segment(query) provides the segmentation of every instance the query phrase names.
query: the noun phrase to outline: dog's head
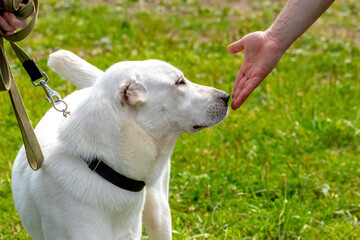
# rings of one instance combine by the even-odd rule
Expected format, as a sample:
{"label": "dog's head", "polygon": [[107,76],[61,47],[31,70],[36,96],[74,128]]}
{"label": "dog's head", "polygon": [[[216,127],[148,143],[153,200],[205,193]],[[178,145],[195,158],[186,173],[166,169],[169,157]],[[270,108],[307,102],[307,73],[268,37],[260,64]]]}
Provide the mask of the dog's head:
{"label": "dog's head", "polygon": [[228,110],[228,105],[229,95],[223,91],[193,83],[186,79],[181,71],[169,64],[158,60],[121,62],[112,66],[106,71],[100,84],[104,85],[101,89],[105,89],[115,101],[114,109],[121,109],[121,112],[127,112],[133,117],[137,124],[149,132],[158,135],[165,135],[174,134],[179,135],[186,132],[196,132],[202,129],[216,124],[226,117]]}

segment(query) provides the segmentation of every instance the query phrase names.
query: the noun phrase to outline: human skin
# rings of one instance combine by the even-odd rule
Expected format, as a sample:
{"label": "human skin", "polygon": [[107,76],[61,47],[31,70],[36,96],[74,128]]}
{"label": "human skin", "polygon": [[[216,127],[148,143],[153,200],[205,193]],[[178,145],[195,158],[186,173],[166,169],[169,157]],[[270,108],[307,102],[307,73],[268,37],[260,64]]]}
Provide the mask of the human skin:
{"label": "human skin", "polygon": [[239,108],[254,90],[266,77],[274,68],[282,56],[295,40],[303,34],[330,6],[335,0],[289,0],[271,26],[265,31],[261,31],[250,33],[239,40],[229,45],[227,49],[230,53],[234,54],[244,50],[244,60],[238,73],[235,82],[232,97],[231,107],[234,111]]}
{"label": "human skin", "polygon": [[[5,11],[1,17],[0,15],[0,27],[5,35],[10,35],[16,32],[16,29],[20,29],[25,27],[27,23],[27,21],[26,19],[22,20],[17,19],[15,15],[12,13],[6,12]],[[4,2],[7,0],[3,0]],[[35,12],[31,15],[33,16],[33,15]],[[21,3],[20,6],[21,8]]]}

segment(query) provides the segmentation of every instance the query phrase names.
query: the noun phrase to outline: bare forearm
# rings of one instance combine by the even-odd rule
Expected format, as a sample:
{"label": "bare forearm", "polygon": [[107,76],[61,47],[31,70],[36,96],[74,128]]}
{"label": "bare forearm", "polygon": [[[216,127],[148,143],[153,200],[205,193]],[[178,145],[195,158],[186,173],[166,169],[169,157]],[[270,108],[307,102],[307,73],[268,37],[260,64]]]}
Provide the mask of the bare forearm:
{"label": "bare forearm", "polygon": [[268,30],[266,31],[269,36],[277,40],[283,45],[284,51],[300,36],[327,10],[334,1],[335,0],[289,0],[274,22]]}

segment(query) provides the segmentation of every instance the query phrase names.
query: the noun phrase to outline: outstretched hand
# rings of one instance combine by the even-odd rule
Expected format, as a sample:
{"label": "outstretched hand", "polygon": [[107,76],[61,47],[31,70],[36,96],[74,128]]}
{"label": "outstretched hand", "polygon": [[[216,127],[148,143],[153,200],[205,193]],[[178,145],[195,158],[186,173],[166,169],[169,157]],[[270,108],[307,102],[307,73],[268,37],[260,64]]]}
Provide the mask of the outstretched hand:
{"label": "outstretched hand", "polygon": [[283,44],[272,37],[266,32],[255,32],[247,35],[241,39],[231,44],[227,48],[229,52],[234,54],[244,50],[244,60],[240,69],[237,75],[233,90],[231,107],[235,110],[240,107],[243,103],[253,91],[265,78],[273,69],[276,65],[285,51]]}

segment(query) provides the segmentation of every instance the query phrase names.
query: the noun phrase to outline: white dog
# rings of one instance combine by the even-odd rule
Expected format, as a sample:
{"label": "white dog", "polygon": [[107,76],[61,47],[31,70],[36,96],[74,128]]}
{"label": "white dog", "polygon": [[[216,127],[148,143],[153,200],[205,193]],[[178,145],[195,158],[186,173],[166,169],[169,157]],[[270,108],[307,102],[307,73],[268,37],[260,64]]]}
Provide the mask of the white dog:
{"label": "white dog", "polygon": [[21,148],[14,164],[12,175],[12,187],[15,204],[23,224],[32,239],[64,240],[75,239],[97,240],[126,239],[141,239],[142,220],[149,238],[154,240],[171,239],[171,219],[168,198],[170,159],[176,139],[181,134],[187,132],[193,133],[217,123],[227,115],[229,95],[220,90],[195,84],[186,79],[181,71],[166,63],[158,60],[123,62],[118,63],[109,68],[105,73],[70,52],[62,50],[51,55],[49,61],[50,67],[82,89],[71,94],[63,100],[69,105],[71,115],[65,118],[53,109],[49,110],[41,120],[35,130],[45,158],[42,168],[35,172],[28,165],[24,149]]}

